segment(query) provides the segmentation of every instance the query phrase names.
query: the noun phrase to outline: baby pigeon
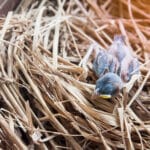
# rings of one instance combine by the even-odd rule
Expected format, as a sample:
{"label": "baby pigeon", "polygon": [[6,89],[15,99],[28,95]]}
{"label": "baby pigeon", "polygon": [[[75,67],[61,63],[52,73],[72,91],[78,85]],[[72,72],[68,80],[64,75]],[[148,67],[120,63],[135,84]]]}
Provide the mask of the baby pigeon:
{"label": "baby pigeon", "polygon": [[93,69],[96,74],[99,78],[101,77],[108,72],[117,73],[117,72],[119,68],[119,63],[117,59],[116,58],[105,51],[104,50],[100,50],[95,59],[93,63]]}
{"label": "baby pigeon", "polygon": [[121,79],[117,74],[109,72],[110,73],[107,73],[96,81],[96,87],[94,93],[94,94],[99,96],[100,97],[104,99],[108,99],[112,98],[112,97],[117,95],[122,88],[122,81]]}
{"label": "baby pigeon", "polygon": [[135,74],[139,74],[140,73],[139,68],[139,61],[133,56],[129,47],[125,45],[125,37],[121,35],[117,35],[114,37],[114,41],[110,47],[108,51],[108,53],[117,58],[120,64],[120,68],[118,73],[121,78],[123,82],[127,82],[130,81],[131,77]]}

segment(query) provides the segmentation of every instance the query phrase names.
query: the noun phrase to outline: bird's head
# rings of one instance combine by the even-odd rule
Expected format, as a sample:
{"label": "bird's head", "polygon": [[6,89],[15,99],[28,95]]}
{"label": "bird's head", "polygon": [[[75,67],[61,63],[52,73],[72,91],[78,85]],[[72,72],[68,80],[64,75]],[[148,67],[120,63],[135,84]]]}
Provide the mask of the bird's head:
{"label": "bird's head", "polygon": [[125,37],[122,35],[115,35],[114,38],[114,40],[112,44],[109,48],[109,52],[108,50],[109,53],[117,58],[120,63],[124,57],[125,57],[128,50],[127,46],[125,44]]}
{"label": "bird's head", "polygon": [[114,38],[114,42],[126,43],[125,42],[125,36],[123,35],[115,35]]}
{"label": "bird's head", "polygon": [[97,80],[96,84],[95,93],[94,91],[95,95],[96,95],[104,99],[108,99],[112,98],[112,97],[117,95],[119,92],[121,88],[122,90],[122,82],[120,77],[114,73],[109,73],[111,72],[107,73],[102,77]]}

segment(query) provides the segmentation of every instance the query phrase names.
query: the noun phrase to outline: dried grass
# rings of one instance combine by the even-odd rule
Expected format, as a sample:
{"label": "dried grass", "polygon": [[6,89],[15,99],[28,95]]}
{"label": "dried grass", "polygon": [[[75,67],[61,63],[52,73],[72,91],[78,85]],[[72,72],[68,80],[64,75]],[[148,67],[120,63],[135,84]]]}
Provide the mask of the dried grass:
{"label": "dried grass", "polygon": [[[150,3],[145,0],[140,1],[130,0],[127,1],[123,0],[118,1],[116,0],[98,1],[86,0],[81,1],[77,0],[73,1],[50,1],[46,0],[39,3],[34,3],[28,10],[24,10],[18,14],[9,13],[6,18],[0,18],[0,85],[0,147],[4,149],[57,149],[104,149],[108,150],[115,149],[138,150],[150,149],[150,70],[149,72],[150,65],[149,61],[150,57],[150,52],[149,48],[150,44],[150,20],[149,9]],[[92,64],[90,59],[87,65],[82,67],[80,62],[85,55],[91,43],[96,42],[101,47],[108,48],[112,42],[113,36],[118,33],[120,33],[126,36],[126,42],[128,46],[132,47],[133,53],[137,56],[141,63],[141,79],[137,82],[130,85],[117,98],[110,100],[92,99],[92,93],[94,89],[96,78],[91,68]]]}

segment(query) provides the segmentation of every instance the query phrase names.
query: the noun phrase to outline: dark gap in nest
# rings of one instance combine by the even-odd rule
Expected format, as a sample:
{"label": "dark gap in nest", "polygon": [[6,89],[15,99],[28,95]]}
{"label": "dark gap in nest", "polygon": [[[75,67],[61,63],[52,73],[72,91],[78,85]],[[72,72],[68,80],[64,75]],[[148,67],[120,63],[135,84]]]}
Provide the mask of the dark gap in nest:
{"label": "dark gap in nest", "polygon": [[15,128],[16,132],[25,144],[29,145],[32,144],[32,140],[30,136],[28,136],[30,135],[26,133],[28,132],[24,132],[21,127],[17,126],[19,127]]}
{"label": "dark gap in nest", "polygon": [[143,86],[143,91],[147,93],[150,92],[150,85],[149,87],[146,83],[144,87]]}
{"label": "dark gap in nest", "polygon": [[[122,138],[121,135],[115,134],[111,131],[108,131],[103,133],[104,137],[112,139],[110,140],[112,141],[118,141],[119,138]],[[115,130],[119,130],[120,131],[121,130],[120,127],[116,127],[118,128],[115,128]],[[108,130],[108,128],[104,129],[107,130]]]}
{"label": "dark gap in nest", "polygon": [[58,131],[54,128],[53,127],[51,123],[49,122],[51,121],[43,121],[42,123],[44,127],[47,131],[57,132]]}
{"label": "dark gap in nest", "polygon": [[[51,146],[50,141],[46,141],[48,142],[44,142],[46,146],[47,146],[49,150],[52,150],[52,144]],[[42,147],[41,149],[40,144],[36,144],[36,147],[33,149],[38,150],[42,150],[44,148]],[[55,144],[56,144],[56,143],[55,142]]]}
{"label": "dark gap in nest", "polygon": [[[28,47],[29,48],[31,48],[31,44],[29,40],[31,40],[31,36],[30,39],[28,36],[29,39],[24,41],[24,45]],[[25,52],[29,51],[24,47],[23,50]],[[32,38],[32,40],[33,40],[33,39]]]}
{"label": "dark gap in nest", "polygon": [[131,140],[137,143],[140,143],[140,141],[139,137],[136,132],[132,132],[131,135]]}
{"label": "dark gap in nest", "polygon": [[[35,97],[30,93],[33,91],[28,91],[28,89],[22,86],[22,88],[20,85],[19,90],[19,91],[25,101],[28,101],[31,108],[35,114],[38,118],[45,116],[44,115],[40,110],[39,108],[41,108],[40,104],[38,102]],[[23,79],[26,84],[28,84],[26,79],[24,75],[21,71],[19,71],[20,77],[21,75]],[[19,80],[19,83],[22,84],[23,84],[23,81]],[[36,126],[36,123],[35,124]]]}
{"label": "dark gap in nest", "polygon": [[24,99],[26,101],[30,101],[31,102],[34,98],[32,95],[32,93],[31,95],[25,87],[19,87],[19,91]]}
{"label": "dark gap in nest", "polygon": [[105,150],[105,146],[104,148],[103,144],[94,142],[92,141],[93,142],[89,141],[84,141],[83,145],[83,149],[86,150]]}
{"label": "dark gap in nest", "polygon": [[12,28],[8,30],[5,34],[4,40],[9,41],[12,36],[13,30]]}
{"label": "dark gap in nest", "polygon": [[[25,83],[28,83],[26,77],[25,79],[24,73],[20,70],[18,70],[19,76],[21,76]],[[20,82],[18,83],[23,84],[21,80],[18,81]]]}
{"label": "dark gap in nest", "polygon": [[68,6],[69,3],[70,2],[66,3],[65,4],[63,7],[63,9],[66,13],[66,9],[67,11],[69,4]]}
{"label": "dark gap in nest", "polygon": [[74,109],[74,108],[70,102],[66,102],[65,104],[64,102],[64,106],[66,110],[67,111],[74,115],[74,116],[78,116],[84,119],[86,119],[84,115],[78,111]]}
{"label": "dark gap in nest", "polygon": [[[31,2],[30,5],[29,4],[28,8],[31,8],[33,4],[34,4],[34,9],[39,7],[41,1],[39,0],[33,0],[32,4]],[[33,2],[34,2],[34,3],[33,3]]]}
{"label": "dark gap in nest", "polygon": [[[15,150],[16,149],[13,144],[13,142],[6,137],[5,136],[1,136],[3,134],[0,134],[0,141],[1,140],[0,144],[0,148],[3,150]],[[8,140],[5,140],[6,139]]]}
{"label": "dark gap in nest", "polygon": [[2,133],[1,131],[0,138],[0,148],[4,150],[16,150],[17,148],[15,144],[14,144],[12,140],[10,140],[10,137],[6,134],[8,133],[5,133],[4,129]]}
{"label": "dark gap in nest", "polygon": [[[73,121],[70,121],[67,119],[60,117],[62,118],[58,118],[59,122],[62,124],[63,124],[64,127],[68,130],[70,134],[74,134],[79,135],[80,134],[74,127],[73,129],[72,122]],[[84,119],[85,120],[86,119],[84,115],[78,111],[73,108],[72,105],[72,103],[71,105],[68,101],[68,103],[64,103],[64,107],[66,108],[66,111],[70,112],[74,118],[78,117]],[[77,136],[79,137],[73,137],[78,140],[76,141],[80,141],[84,138],[81,136]]]}
{"label": "dark gap in nest", "polygon": [[44,16],[46,16],[51,17],[55,15],[55,13],[51,10],[47,7],[49,6],[47,6],[45,11],[43,15]]}
{"label": "dark gap in nest", "polygon": [[9,110],[9,108],[7,104],[6,105],[5,101],[1,96],[0,94],[0,110],[1,108],[4,109]]}
{"label": "dark gap in nest", "polygon": [[58,1],[54,0],[50,0],[51,6],[55,9],[57,10],[58,5]]}
{"label": "dark gap in nest", "polygon": [[95,84],[97,79],[98,79],[98,78],[92,70],[90,69],[88,73],[88,75],[86,79],[86,83]]}
{"label": "dark gap in nest", "polygon": [[[69,132],[71,134],[75,134],[79,135],[80,133],[74,128],[73,127],[71,123],[73,122],[67,120],[63,118],[61,118],[60,122],[62,123]],[[84,115],[81,113],[77,111],[70,107],[67,107],[71,110],[68,110],[72,115],[74,118],[78,118],[76,117],[81,118],[85,120],[86,119]],[[79,137],[73,137],[78,140],[76,141],[80,141],[84,138],[81,136],[77,136]],[[82,129],[83,131],[85,130],[83,129]],[[75,111],[72,111],[73,110]],[[69,123],[66,123],[67,122]]]}
{"label": "dark gap in nest", "polygon": [[[1,56],[6,58],[4,61],[3,59],[4,71],[7,72],[7,69],[8,65],[7,67],[8,54],[7,55],[8,44],[4,44],[1,49],[5,52],[0,54]],[[2,49],[3,48],[5,49]],[[2,63],[2,62],[1,61],[1,63]]]}
{"label": "dark gap in nest", "polygon": [[57,138],[54,138],[56,143],[56,145],[66,147],[64,146],[68,147],[70,145],[71,148],[71,145],[67,142],[64,136],[58,135]]}
{"label": "dark gap in nest", "polygon": [[140,103],[136,102],[141,100],[139,99],[140,100],[135,101],[131,107],[137,116],[143,121],[149,121],[150,119],[150,113],[147,109],[140,101]]}
{"label": "dark gap in nest", "polygon": [[68,130],[69,134],[79,134],[73,127],[71,124],[71,121],[67,121],[69,120],[64,118],[60,117],[62,118],[57,118],[62,125]]}
{"label": "dark gap in nest", "polygon": [[[140,133],[143,138],[147,138],[149,133],[145,130],[141,130],[143,131],[140,131]],[[150,140],[150,139],[149,138],[149,140]]]}

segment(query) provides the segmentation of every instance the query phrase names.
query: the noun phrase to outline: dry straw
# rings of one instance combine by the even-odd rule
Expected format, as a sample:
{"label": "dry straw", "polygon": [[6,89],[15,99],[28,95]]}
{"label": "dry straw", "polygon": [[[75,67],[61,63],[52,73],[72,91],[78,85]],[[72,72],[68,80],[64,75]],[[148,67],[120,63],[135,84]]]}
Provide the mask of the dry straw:
{"label": "dry straw", "polygon": [[[87,0],[51,1],[45,0],[31,4],[25,3],[18,8],[19,14],[15,14],[11,12],[4,18],[0,18],[0,117],[0,147],[3,149],[64,149],[99,149],[114,150],[118,149],[133,150],[141,150],[150,149],[150,73],[149,69],[150,67],[150,40],[149,42],[150,34],[150,2],[146,0],[127,0],[118,0],[97,1]],[[141,62],[141,77],[139,81],[134,80],[124,89],[122,94],[112,100],[92,99],[92,93],[95,86],[96,78],[92,70],[92,56],[85,66],[80,65],[90,45],[94,42],[98,43],[100,47],[108,48],[112,42],[114,34],[122,34],[126,36],[126,42],[128,46],[132,48],[133,52]]]}

